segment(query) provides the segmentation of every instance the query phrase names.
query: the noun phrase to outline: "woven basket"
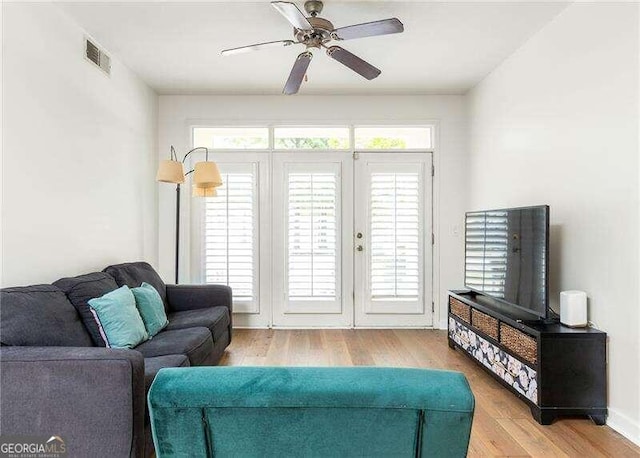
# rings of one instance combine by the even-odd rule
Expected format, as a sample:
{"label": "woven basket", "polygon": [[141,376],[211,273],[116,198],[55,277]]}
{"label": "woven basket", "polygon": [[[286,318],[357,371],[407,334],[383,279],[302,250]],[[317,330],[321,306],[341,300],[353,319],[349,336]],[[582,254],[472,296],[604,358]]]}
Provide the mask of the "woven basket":
{"label": "woven basket", "polygon": [[536,364],[537,360],[537,344],[536,339],[502,322],[500,324],[500,341],[505,348],[511,352],[521,357],[532,364]]}
{"label": "woven basket", "polygon": [[479,330],[496,340],[498,339],[498,320],[490,316],[475,309],[471,309],[471,324]]}
{"label": "woven basket", "polygon": [[454,298],[450,296],[449,302],[450,308],[450,312],[454,315],[458,317],[467,323],[471,323],[470,311],[471,307]]}

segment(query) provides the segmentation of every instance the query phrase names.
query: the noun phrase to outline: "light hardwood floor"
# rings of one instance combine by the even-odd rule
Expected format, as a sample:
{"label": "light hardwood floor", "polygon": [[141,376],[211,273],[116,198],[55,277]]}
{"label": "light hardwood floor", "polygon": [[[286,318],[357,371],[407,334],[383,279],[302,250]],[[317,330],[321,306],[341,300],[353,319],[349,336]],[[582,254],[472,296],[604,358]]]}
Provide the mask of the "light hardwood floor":
{"label": "light hardwood floor", "polygon": [[256,366],[272,365],[307,366],[393,366],[447,369],[461,371],[467,376],[477,401],[468,456],[579,456],[583,458],[598,457],[640,457],[640,448],[607,426],[596,426],[590,420],[582,418],[561,419],[549,426],[541,426],[534,421],[526,404],[507,391],[474,363],[459,352],[448,348],[445,331],[425,330],[235,330],[232,342],[220,364]]}

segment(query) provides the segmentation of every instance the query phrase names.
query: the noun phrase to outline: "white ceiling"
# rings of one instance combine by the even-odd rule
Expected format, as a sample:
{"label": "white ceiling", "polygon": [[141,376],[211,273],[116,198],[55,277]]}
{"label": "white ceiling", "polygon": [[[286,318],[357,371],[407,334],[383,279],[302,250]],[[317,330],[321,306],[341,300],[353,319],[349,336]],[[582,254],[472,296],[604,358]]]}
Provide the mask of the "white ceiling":
{"label": "white ceiling", "polygon": [[[139,2],[123,3],[78,3],[59,3],[65,11],[103,46],[161,94],[280,94],[296,56],[304,49],[299,45],[225,57],[219,55],[222,49],[275,40],[292,38],[292,27],[266,2],[158,3]],[[430,93],[457,94],[466,92],[561,11],[567,3],[449,3],[419,2],[341,2],[328,0],[322,14],[337,27],[397,16],[405,25],[405,33],[340,42],[342,46],[381,69],[382,75],[373,81],[365,80],[318,50],[308,72],[309,81],[303,84],[300,94],[401,94]]]}

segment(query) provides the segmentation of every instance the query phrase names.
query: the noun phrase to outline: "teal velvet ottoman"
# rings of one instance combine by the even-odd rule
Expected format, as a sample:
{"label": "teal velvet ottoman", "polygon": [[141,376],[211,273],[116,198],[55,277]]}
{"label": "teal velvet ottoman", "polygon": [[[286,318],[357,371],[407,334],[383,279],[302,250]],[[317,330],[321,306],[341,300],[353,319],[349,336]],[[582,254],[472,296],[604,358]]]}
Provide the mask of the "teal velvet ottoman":
{"label": "teal velvet ottoman", "polygon": [[153,437],[158,458],[177,457],[464,457],[467,453],[474,408],[474,398],[466,379],[462,373],[434,370],[362,367],[194,367],[161,369],[148,393],[148,399]]}

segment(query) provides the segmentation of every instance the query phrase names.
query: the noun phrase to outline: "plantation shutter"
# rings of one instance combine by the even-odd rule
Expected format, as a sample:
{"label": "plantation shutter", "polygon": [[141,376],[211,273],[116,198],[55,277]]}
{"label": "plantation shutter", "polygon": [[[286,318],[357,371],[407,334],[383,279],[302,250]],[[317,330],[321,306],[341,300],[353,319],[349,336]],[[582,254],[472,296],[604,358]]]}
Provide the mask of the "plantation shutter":
{"label": "plantation shutter", "polygon": [[348,326],[352,321],[350,314],[351,295],[342,295],[343,291],[351,291],[351,282],[349,276],[353,274],[349,264],[353,256],[349,239],[352,231],[350,205],[342,206],[344,195],[351,196],[352,170],[352,159],[349,153],[324,152],[319,154],[293,152],[278,152],[273,154],[273,194],[274,198],[273,217],[272,271],[273,285],[273,324],[279,326]]}
{"label": "plantation shutter", "polygon": [[371,249],[370,258],[370,288],[371,300],[417,300],[420,293],[420,209],[421,203],[419,173],[371,173],[370,178],[370,243]]}
{"label": "plantation shutter", "polygon": [[217,189],[217,196],[206,199],[204,212],[205,238],[205,256],[204,267],[206,283],[226,284],[232,288],[234,301],[245,302],[257,302],[257,212],[258,206],[257,199],[256,172],[253,164],[237,164],[237,168],[227,164],[226,168],[235,171],[225,173],[225,165],[222,163],[222,173],[223,185]]}
{"label": "plantation shutter", "polygon": [[468,214],[466,219],[465,236],[466,253],[465,284],[470,287],[480,291],[488,292],[497,297],[504,297],[507,264],[508,242],[508,221],[506,212],[493,211],[474,214]]}
{"label": "plantation shutter", "polygon": [[339,260],[338,245],[339,223],[338,217],[339,213],[339,177],[335,171],[323,171],[320,169],[312,171],[289,171],[285,178],[288,191],[287,204],[287,263],[288,295],[289,301],[335,301],[338,297],[338,278],[337,264]]}

